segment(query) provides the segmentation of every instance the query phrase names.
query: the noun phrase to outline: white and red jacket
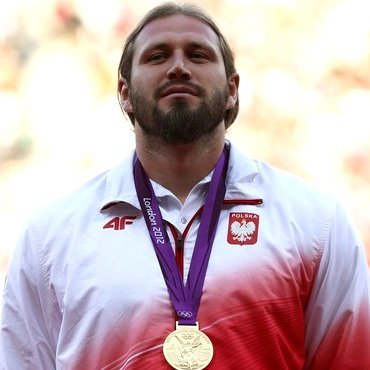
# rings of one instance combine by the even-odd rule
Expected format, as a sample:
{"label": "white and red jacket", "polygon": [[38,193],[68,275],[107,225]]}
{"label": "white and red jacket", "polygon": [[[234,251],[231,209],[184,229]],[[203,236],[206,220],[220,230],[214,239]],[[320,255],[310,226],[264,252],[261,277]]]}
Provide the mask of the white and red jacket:
{"label": "white and red jacket", "polygon": [[[370,369],[370,301],[368,269],[363,248],[343,210],[332,197],[314,190],[296,177],[246,157],[231,146],[230,162],[226,180],[227,190],[208,267],[198,318],[200,327],[214,343],[214,357],[207,370],[257,369],[306,369],[325,370]],[[133,155],[120,166],[95,178],[78,191],[35,216],[22,237],[12,259],[4,291],[1,333],[0,368],[8,370],[67,370],[170,369],[162,353],[162,343],[175,326],[175,316],[135,191],[132,171]],[[153,185],[179,265],[186,280],[199,223],[198,210],[202,207],[210,180],[209,175],[192,190],[184,204],[157,183]]]}

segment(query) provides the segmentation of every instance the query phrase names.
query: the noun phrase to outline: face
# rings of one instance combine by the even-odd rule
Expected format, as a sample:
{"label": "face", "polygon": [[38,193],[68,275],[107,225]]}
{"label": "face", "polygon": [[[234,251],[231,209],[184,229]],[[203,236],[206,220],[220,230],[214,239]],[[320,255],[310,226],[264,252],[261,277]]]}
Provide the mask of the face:
{"label": "face", "polygon": [[219,47],[217,36],[209,26],[198,19],[185,16],[177,15],[157,19],[147,24],[138,36],[135,42],[135,50],[132,65],[131,81],[120,80],[119,91],[122,107],[128,113],[133,113],[137,123],[148,137],[158,137],[170,144],[189,143],[213,131],[215,127],[222,123],[226,109],[232,108],[236,101],[238,76],[234,76],[227,80],[222,56]]}

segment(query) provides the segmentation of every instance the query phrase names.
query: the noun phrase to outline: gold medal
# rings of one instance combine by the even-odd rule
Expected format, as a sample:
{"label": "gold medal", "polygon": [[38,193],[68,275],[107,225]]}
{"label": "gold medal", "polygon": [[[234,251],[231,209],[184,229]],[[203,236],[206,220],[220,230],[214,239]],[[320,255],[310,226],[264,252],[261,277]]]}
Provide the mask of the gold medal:
{"label": "gold medal", "polygon": [[163,350],[164,356],[169,364],[176,370],[199,370],[203,369],[211,362],[213,355],[213,346],[211,341],[208,336],[199,330],[198,322],[196,325],[180,325],[176,322],[176,330],[168,335],[163,345]]}

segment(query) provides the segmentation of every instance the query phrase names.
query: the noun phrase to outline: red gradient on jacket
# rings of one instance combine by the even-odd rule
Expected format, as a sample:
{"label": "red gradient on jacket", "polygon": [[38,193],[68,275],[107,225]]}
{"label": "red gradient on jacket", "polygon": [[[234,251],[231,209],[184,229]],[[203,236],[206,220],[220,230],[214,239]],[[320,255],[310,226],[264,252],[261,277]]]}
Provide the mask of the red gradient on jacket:
{"label": "red gradient on jacket", "polygon": [[[237,280],[220,278],[209,281],[205,287],[198,318],[201,329],[209,336],[214,346],[214,357],[207,369],[214,370],[237,369],[242,364],[258,369],[302,369],[304,361],[304,322],[302,305],[299,295],[283,298],[278,298],[261,300],[266,293],[240,272]],[[102,341],[97,340],[83,351],[79,361],[74,365],[73,369],[91,368],[108,369],[143,369],[170,370],[162,352],[162,345],[167,335],[175,328],[174,314],[163,307],[147,306],[148,313],[135,322],[124,323],[122,328],[107,328],[107,333]],[[150,311],[156,308],[161,312],[161,318],[156,317],[151,320]],[[279,283],[277,279],[275,286],[268,286],[268,292],[279,292]],[[286,293],[286,288],[280,286],[281,297]],[[163,316],[163,311],[168,312],[168,316]],[[260,277],[254,281],[265,281]],[[291,287],[295,290],[294,284],[290,283]]]}
{"label": "red gradient on jacket", "polygon": [[[209,336],[214,346],[214,357],[207,370],[219,370],[238,369],[242,365],[252,369],[302,369],[305,363],[304,322],[304,312],[300,296],[261,300],[254,299],[251,294],[256,298],[265,293],[258,288],[252,289],[256,281],[247,281],[243,278],[237,285],[224,284],[224,289],[220,289],[221,284],[219,280],[206,287],[198,317],[201,329]],[[162,345],[166,337],[174,328],[174,314],[162,307],[157,307],[162,316],[164,311],[168,311],[168,317],[156,318],[151,321],[150,311],[156,308],[148,305],[148,313],[136,322],[124,323],[123,327],[108,328],[104,338],[95,339],[79,355],[79,360],[67,369],[99,369],[103,370],[128,369],[147,369],[166,370],[170,369],[163,356]],[[359,327],[349,332],[345,332],[346,324],[336,330],[330,330],[332,337],[325,341],[331,346],[321,345],[313,364],[316,369],[351,369],[352,359],[358,356],[364,356],[369,349],[367,340],[369,333]],[[351,336],[364,338],[361,347],[351,348]],[[269,290],[283,293],[284,289],[278,281],[275,286],[269,286]],[[347,363],[343,363],[343,353],[347,354]],[[350,312],[344,319],[350,321]],[[239,283],[244,280],[245,290]],[[363,312],[364,319],[368,316]]]}
{"label": "red gradient on jacket", "polygon": [[[360,325],[354,326],[352,321],[353,313],[348,311],[344,314],[340,323],[336,328],[332,326],[323,343],[318,349],[316,355],[313,359],[312,364],[313,369],[348,370],[365,370],[370,369],[370,353],[369,312],[370,306],[365,309],[365,305],[361,312],[356,315],[356,321]],[[362,359],[363,366],[359,368],[359,359]]]}
{"label": "red gradient on jacket", "polygon": [[[304,361],[304,332],[302,315],[297,308],[299,304],[295,298],[282,300],[261,302],[254,304],[245,304],[238,307],[228,307],[226,303],[218,312],[207,312],[208,319],[200,317],[204,331],[212,340],[214,347],[214,357],[207,369],[214,370],[237,369],[241,363],[257,369],[302,369]],[[137,343],[128,349],[127,342],[123,333],[120,338],[113,332],[105,336],[103,343],[97,341],[80,354],[79,360],[73,365],[73,369],[93,368],[106,369],[170,369],[162,354],[162,345],[167,335],[172,329],[170,325],[160,324],[155,331],[146,329],[139,322],[140,328],[136,326],[136,332],[127,333],[130,339],[136,338]],[[145,339],[156,333],[160,335],[151,339]],[[203,324],[210,323],[209,327]],[[122,332],[127,331],[126,327]],[[117,327],[114,332],[118,331]]]}

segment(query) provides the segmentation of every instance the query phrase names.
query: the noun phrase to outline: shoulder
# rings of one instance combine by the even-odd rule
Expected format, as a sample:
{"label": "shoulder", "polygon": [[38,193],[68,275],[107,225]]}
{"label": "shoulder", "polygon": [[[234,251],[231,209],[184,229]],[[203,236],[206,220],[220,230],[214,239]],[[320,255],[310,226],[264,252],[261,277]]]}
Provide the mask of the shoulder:
{"label": "shoulder", "polygon": [[89,210],[99,209],[99,205],[104,197],[109,171],[107,171],[98,175],[70,193],[64,196],[54,200],[44,205],[37,211],[33,215],[30,220],[31,224],[45,225],[47,223],[55,222],[60,219],[60,222],[69,220],[81,214],[85,214],[89,212]]}
{"label": "shoulder", "polygon": [[111,169],[101,173],[67,195],[59,198],[45,205],[36,212],[30,219],[29,226],[37,229],[41,231],[50,230],[57,231],[59,227],[64,230],[68,227],[72,227],[77,224],[82,228],[95,220],[100,216],[103,206],[111,201],[118,199],[131,199],[134,188],[132,181],[132,156],[130,156],[115,167]]}
{"label": "shoulder", "polygon": [[289,205],[295,205],[299,207],[320,208],[328,209],[335,207],[337,200],[333,195],[321,189],[307,180],[299,176],[260,160],[253,159],[249,157],[244,153],[232,146],[230,158],[230,175],[229,182],[231,187],[237,186],[245,193],[252,192],[260,195],[263,199],[265,204],[269,203],[286,207]]}
{"label": "shoulder", "polygon": [[262,161],[255,161],[258,171],[258,175],[255,180],[262,186],[269,189],[272,194],[277,195],[279,194],[289,198],[298,198],[302,200],[307,197],[325,201],[325,203],[335,201],[335,197],[322,189],[318,186],[311,183],[306,179],[282,169],[273,166]]}

